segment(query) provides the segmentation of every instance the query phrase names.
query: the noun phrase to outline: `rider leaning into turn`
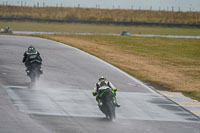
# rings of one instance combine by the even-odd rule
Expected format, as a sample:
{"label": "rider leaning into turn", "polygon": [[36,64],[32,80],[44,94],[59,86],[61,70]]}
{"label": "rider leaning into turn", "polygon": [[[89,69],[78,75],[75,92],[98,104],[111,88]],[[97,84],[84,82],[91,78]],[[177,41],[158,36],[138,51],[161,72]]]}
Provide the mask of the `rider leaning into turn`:
{"label": "rider leaning into turn", "polygon": [[116,94],[117,88],[115,87],[114,86],[110,81],[106,80],[107,79],[103,76],[102,75],[99,79],[99,82],[96,83],[93,93],[93,96],[96,96],[97,95],[96,101],[97,100],[99,107],[100,105],[100,100],[98,96],[98,94],[99,90],[104,89],[106,89],[108,86],[112,91],[114,96],[113,100],[115,105],[117,106],[115,107],[119,107],[121,106],[117,103]]}
{"label": "rider leaning into turn", "polygon": [[25,63],[26,68],[27,68],[26,70],[28,73],[30,65],[32,60],[36,59],[41,62],[42,65],[42,57],[41,59],[40,54],[33,46],[29,46],[28,49],[24,54],[24,56],[22,62]]}

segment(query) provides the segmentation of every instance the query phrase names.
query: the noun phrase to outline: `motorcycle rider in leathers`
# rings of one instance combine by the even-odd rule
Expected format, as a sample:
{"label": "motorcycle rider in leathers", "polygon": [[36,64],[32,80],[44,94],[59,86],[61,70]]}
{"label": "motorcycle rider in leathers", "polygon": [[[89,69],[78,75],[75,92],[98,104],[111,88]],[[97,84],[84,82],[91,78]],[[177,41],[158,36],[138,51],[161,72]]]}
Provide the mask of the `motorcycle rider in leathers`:
{"label": "motorcycle rider in leathers", "polygon": [[[37,59],[39,61],[40,61],[41,64],[39,65],[42,65],[42,57],[41,59],[40,54],[33,46],[29,46],[28,49],[24,54],[24,56],[22,62],[26,64],[25,65],[27,69],[26,70],[27,74],[29,74],[30,70],[31,61]],[[42,73],[42,68],[41,71]]]}
{"label": "motorcycle rider in leathers", "polygon": [[109,87],[113,93],[114,97],[113,96],[113,101],[116,107],[120,107],[121,106],[117,103],[116,94],[117,88],[115,87],[114,86],[110,81],[106,80],[107,79],[103,76],[102,75],[99,79],[99,82],[97,82],[94,88],[93,95],[93,96],[97,96],[96,99],[98,103],[98,106],[102,106],[100,105],[102,104],[100,98],[99,100],[98,94],[99,90],[107,88],[105,86]]}

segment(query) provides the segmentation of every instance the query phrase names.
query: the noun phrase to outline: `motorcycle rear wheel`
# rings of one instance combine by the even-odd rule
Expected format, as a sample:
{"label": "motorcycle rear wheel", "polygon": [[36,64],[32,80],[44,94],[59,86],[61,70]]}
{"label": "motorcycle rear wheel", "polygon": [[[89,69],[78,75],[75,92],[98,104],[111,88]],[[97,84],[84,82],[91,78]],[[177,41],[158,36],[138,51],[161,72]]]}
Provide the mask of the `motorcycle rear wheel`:
{"label": "motorcycle rear wheel", "polygon": [[107,103],[107,115],[109,120],[114,120],[116,118],[115,109],[114,105],[111,103]]}

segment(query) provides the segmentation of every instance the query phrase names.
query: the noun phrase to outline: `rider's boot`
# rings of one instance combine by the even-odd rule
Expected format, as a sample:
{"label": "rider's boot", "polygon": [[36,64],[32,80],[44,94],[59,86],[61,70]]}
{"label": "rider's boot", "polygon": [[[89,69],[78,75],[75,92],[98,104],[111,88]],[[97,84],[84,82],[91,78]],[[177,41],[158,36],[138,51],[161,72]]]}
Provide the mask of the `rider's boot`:
{"label": "rider's boot", "polygon": [[26,71],[27,75],[29,75],[30,71],[28,68],[28,66],[25,71]]}
{"label": "rider's boot", "polygon": [[101,100],[99,98],[98,102],[98,106],[101,107],[103,104]]}
{"label": "rider's boot", "polygon": [[120,107],[120,106],[117,102],[117,101],[116,97],[113,98],[114,104],[116,107]]}
{"label": "rider's boot", "polygon": [[43,70],[41,66],[40,70],[40,74],[43,74]]}

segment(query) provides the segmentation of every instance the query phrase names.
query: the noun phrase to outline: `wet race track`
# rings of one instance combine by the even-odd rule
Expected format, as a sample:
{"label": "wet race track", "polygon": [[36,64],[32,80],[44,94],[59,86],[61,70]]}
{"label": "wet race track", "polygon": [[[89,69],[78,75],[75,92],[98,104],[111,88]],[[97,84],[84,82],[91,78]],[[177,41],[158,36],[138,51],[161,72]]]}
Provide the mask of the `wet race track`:
{"label": "wet race track", "polygon": [[[155,91],[149,88],[137,80],[116,68],[106,63],[99,59],[77,49],[60,43],[44,39],[32,37],[12,36],[0,35],[0,42],[0,100],[8,103],[9,107],[4,107],[4,112],[0,111],[0,118],[5,118],[0,120],[0,133],[9,133],[13,131],[17,133],[28,132],[35,132],[72,133],[102,133],[106,132],[113,133],[195,133],[200,133],[200,122],[199,118]],[[93,88],[98,79],[102,74],[118,88],[117,97],[121,107],[116,109],[116,120],[111,122],[105,119],[105,117],[99,110],[95,99],[92,95]],[[43,59],[43,66],[44,74],[42,75],[36,88],[30,88],[30,79],[26,76],[24,64],[21,63],[24,51],[28,48],[29,45],[33,45],[40,52]],[[9,113],[13,115],[4,116]],[[8,125],[6,127],[2,125]]]}

